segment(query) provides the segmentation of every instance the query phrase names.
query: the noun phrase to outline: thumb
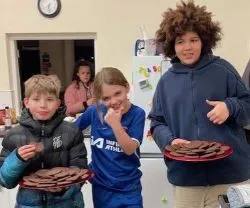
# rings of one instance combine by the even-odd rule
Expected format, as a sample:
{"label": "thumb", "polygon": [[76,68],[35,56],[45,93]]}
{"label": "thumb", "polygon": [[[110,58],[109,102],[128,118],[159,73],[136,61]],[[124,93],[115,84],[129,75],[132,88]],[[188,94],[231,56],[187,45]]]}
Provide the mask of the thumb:
{"label": "thumb", "polygon": [[219,102],[218,101],[214,101],[206,100],[207,104],[208,104],[212,106],[216,106]]}

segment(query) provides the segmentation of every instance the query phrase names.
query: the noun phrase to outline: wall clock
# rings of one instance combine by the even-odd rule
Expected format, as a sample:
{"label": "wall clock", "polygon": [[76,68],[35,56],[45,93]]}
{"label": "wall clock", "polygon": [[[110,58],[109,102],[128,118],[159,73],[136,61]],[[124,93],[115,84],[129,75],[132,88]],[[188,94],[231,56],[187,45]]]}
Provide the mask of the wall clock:
{"label": "wall clock", "polygon": [[56,16],[60,13],[61,7],[61,1],[59,0],[38,0],[38,7],[39,11],[43,16],[51,18]]}

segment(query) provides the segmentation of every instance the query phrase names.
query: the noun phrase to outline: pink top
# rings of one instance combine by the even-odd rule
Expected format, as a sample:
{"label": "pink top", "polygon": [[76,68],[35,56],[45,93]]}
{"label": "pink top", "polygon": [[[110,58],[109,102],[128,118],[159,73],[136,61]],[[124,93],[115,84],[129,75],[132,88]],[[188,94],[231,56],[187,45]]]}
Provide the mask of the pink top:
{"label": "pink top", "polygon": [[64,95],[64,99],[67,110],[66,111],[67,116],[74,116],[78,113],[80,113],[84,111],[84,109],[83,102],[93,97],[93,82],[91,83],[90,84],[88,88],[85,88],[82,83],[79,83],[79,89],[77,88],[76,81],[73,81],[67,88]]}

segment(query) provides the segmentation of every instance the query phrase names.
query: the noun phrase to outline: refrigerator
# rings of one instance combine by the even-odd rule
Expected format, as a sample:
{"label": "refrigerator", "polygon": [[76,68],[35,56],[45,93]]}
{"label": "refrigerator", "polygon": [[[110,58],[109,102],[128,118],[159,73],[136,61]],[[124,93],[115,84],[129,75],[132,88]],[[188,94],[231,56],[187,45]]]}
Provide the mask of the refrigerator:
{"label": "refrigerator", "polygon": [[[141,179],[142,183],[142,191],[144,204],[144,208],[150,208],[154,207],[159,208],[174,208],[173,195],[173,189],[172,185],[168,182],[167,177],[167,168],[164,162],[163,156],[159,149],[155,143],[150,132],[150,120],[146,119],[145,123],[143,143],[140,147],[141,157],[141,170],[143,174]],[[152,101],[155,90],[158,82],[161,77],[171,66],[170,60],[166,60],[161,56],[134,56],[132,64],[132,86],[131,99],[132,103],[144,109],[146,113],[146,116],[148,116],[152,105]]]}

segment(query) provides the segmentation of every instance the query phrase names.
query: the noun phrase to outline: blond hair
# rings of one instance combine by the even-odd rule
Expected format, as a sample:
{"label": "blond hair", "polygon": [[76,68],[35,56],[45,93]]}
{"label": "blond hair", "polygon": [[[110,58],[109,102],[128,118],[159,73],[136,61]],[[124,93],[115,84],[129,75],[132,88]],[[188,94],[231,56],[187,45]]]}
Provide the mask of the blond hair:
{"label": "blond hair", "polygon": [[43,93],[47,93],[55,95],[58,99],[60,93],[61,83],[59,79],[56,75],[34,75],[31,77],[24,83],[25,87],[25,97],[29,97],[34,93],[39,93],[37,94]]}
{"label": "blond hair", "polygon": [[104,67],[96,74],[94,82],[94,93],[96,98],[99,99],[101,98],[102,92],[102,88],[103,84],[114,85],[118,85],[126,87],[128,87],[128,82],[122,72],[116,68],[110,67]]}

